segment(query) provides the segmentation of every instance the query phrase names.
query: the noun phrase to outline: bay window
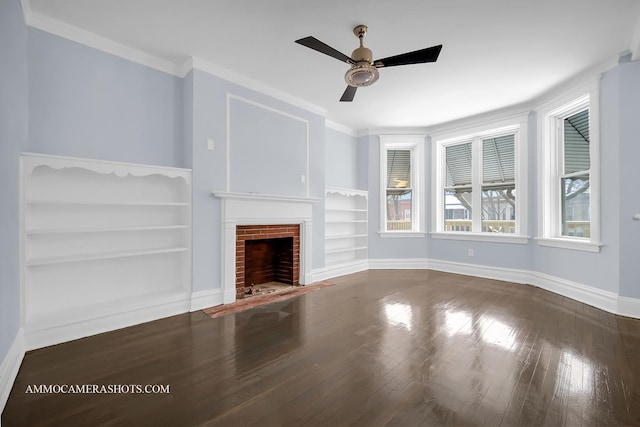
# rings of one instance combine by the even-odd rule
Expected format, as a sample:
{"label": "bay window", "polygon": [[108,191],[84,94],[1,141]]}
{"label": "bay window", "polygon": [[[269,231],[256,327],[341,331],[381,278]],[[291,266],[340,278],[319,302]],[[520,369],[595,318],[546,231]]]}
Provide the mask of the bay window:
{"label": "bay window", "polygon": [[521,243],[526,242],[525,199],[521,196],[526,193],[522,169],[527,167],[519,159],[525,151],[525,141],[526,117],[520,123],[489,129],[478,129],[473,133],[461,136],[441,135],[434,137],[434,192],[433,237],[479,240],[500,240]]}

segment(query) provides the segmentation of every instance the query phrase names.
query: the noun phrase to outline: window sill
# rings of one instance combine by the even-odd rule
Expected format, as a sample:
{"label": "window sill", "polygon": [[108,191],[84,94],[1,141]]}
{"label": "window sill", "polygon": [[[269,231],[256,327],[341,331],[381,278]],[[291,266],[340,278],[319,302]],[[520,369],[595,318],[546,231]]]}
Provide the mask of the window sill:
{"label": "window sill", "polygon": [[587,240],[581,240],[566,238],[555,238],[538,237],[536,240],[540,246],[544,246],[583,251],[592,252],[600,252],[600,247],[604,245],[599,242],[594,242]]}
{"label": "window sill", "polygon": [[410,231],[401,231],[397,232],[391,231],[379,231],[378,233],[380,238],[424,238],[427,234],[426,232]]}
{"label": "window sill", "polygon": [[491,242],[506,243],[519,244],[527,244],[529,240],[529,236],[514,235],[498,233],[482,233],[460,232],[430,232],[431,238],[440,239],[472,241]]}

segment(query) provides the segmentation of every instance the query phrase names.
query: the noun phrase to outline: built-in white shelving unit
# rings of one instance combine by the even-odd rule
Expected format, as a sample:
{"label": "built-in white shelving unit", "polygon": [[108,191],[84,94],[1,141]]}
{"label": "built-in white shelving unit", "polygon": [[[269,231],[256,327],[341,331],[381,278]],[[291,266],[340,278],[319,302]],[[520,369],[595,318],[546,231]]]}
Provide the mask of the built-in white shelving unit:
{"label": "built-in white shelving unit", "polygon": [[23,319],[27,348],[35,348],[181,312],[188,311],[191,292],[191,170],[36,154],[24,152],[21,156],[22,193],[21,214],[22,219]]}
{"label": "built-in white shelving unit", "polygon": [[327,187],[325,191],[325,266],[330,267],[365,262],[368,256],[368,191],[331,187]]}

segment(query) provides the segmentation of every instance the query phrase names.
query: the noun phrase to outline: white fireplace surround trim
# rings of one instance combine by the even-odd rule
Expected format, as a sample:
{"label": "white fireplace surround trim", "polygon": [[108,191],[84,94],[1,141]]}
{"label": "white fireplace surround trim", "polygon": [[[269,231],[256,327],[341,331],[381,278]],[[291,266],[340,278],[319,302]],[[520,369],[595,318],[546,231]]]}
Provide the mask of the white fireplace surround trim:
{"label": "white fireplace surround trim", "polygon": [[312,283],[311,263],[312,209],[313,203],[319,202],[320,199],[250,193],[213,192],[214,196],[222,200],[221,214],[222,224],[222,245],[221,276],[223,303],[233,303],[236,299],[236,225],[257,225],[300,224],[300,276],[299,281],[301,285]]}

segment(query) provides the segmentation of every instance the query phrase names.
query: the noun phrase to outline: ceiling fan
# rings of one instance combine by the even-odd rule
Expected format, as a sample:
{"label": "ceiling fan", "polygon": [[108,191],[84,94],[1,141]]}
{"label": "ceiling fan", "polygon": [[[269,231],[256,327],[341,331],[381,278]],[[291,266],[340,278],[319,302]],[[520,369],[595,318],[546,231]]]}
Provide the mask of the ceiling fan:
{"label": "ceiling fan", "polygon": [[340,102],[352,102],[358,87],[371,85],[378,80],[379,74],[377,68],[423,63],[435,62],[438,58],[443,45],[438,45],[423,49],[372,61],[372,51],[363,45],[363,39],[369,28],[365,25],[357,25],[352,32],[359,38],[360,46],[353,51],[351,57],[349,57],[315,38],[311,36],[294,41],[297,43],[347,63],[351,66],[345,75],[345,80],[348,85],[341,98]]}

